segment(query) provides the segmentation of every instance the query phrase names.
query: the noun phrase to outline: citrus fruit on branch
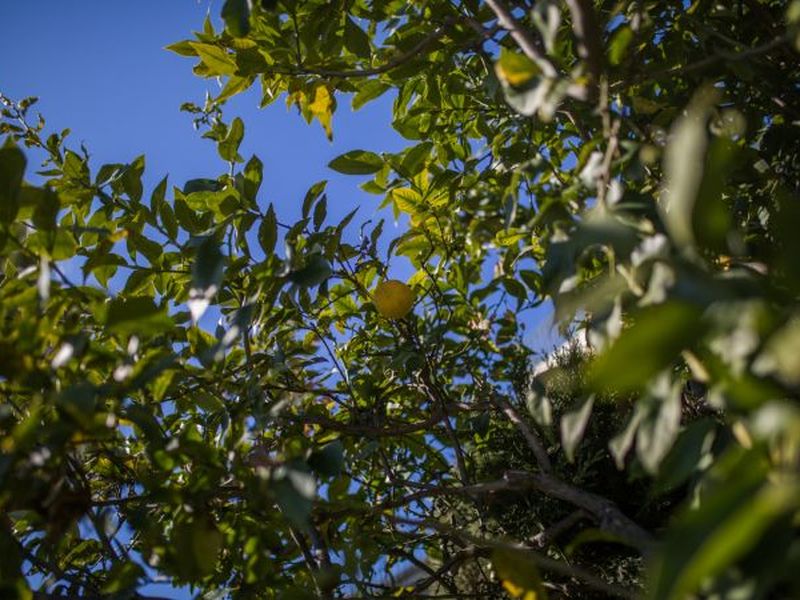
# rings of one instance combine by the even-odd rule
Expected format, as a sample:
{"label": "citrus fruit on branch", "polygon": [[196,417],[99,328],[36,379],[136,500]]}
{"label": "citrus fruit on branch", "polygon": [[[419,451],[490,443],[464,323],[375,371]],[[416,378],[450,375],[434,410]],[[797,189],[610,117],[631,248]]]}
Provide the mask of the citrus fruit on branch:
{"label": "citrus fruit on branch", "polygon": [[415,297],[411,288],[406,284],[397,280],[388,280],[378,284],[373,293],[373,300],[379,314],[387,318],[394,319],[400,319],[407,315],[412,309]]}

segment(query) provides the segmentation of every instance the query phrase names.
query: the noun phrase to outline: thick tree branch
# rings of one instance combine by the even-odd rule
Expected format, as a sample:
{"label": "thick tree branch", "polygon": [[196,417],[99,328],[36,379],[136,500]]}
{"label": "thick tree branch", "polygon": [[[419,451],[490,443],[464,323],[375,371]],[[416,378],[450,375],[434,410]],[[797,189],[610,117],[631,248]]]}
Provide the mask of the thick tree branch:
{"label": "thick tree branch", "polygon": [[531,541],[535,545],[542,548],[546,547],[581,521],[591,517],[588,513],[582,509],[577,509],[533,537]]}
{"label": "thick tree branch", "polygon": [[600,528],[620,538],[639,550],[643,555],[648,556],[654,548],[655,541],[652,535],[624,514],[615,503],[606,498],[579,488],[550,475],[537,473],[529,473],[522,471],[507,471],[504,477],[511,482],[517,481],[521,484],[528,484],[535,489],[551,497],[560,499],[585,510],[596,519]]}
{"label": "thick tree branch", "polygon": [[431,529],[453,538],[462,540],[484,550],[483,555],[487,557],[492,549],[510,550],[522,553],[541,569],[574,578],[588,587],[612,596],[634,600],[638,598],[639,594],[632,590],[615,585],[609,584],[594,574],[577,566],[553,559],[524,545],[484,539],[471,535],[464,530],[452,527],[438,521],[419,521],[398,517],[386,517],[395,522],[401,524]]}

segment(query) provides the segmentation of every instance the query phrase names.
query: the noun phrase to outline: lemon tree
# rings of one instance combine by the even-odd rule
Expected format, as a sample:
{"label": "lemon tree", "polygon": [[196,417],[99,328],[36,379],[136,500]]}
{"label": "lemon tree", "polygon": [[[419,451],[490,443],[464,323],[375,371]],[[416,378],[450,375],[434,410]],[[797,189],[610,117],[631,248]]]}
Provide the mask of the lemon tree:
{"label": "lemon tree", "polygon": [[[345,598],[788,598],[800,596],[798,518],[800,507],[800,236],[800,135],[798,110],[800,5],[796,0],[649,2],[628,0],[452,1],[229,1],[193,35],[170,46],[199,76],[221,82],[217,95],[183,106],[220,157],[219,171],[188,182],[165,180],[145,190],[146,157],[127,156],[98,165],[78,136],[36,114],[35,100],[0,97],[0,597],[142,599],[153,582],[167,582],[204,598],[324,599]],[[253,87],[264,105],[284,101],[320,131],[320,144],[337,132],[335,111],[391,97],[390,125],[407,141],[403,149],[355,148],[329,162],[332,176],[345,175],[374,197],[379,220],[329,219],[325,182],[310,182],[294,223],[266,200],[261,159],[239,153],[247,126],[229,111],[226,100]],[[537,353],[534,312],[546,304],[567,343],[548,359]],[[409,283],[381,280],[390,263],[410,270]],[[399,222],[396,236],[383,232],[386,219]]]}

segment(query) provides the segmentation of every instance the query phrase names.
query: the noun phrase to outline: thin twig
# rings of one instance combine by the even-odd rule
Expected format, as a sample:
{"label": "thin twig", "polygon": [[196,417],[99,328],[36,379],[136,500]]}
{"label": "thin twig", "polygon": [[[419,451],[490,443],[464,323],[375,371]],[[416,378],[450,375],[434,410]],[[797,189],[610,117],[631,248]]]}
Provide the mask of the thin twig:
{"label": "thin twig", "polygon": [[533,452],[538,465],[541,471],[545,473],[552,473],[552,465],[546,450],[539,437],[527,424],[512,405],[505,399],[499,396],[493,396],[492,401],[518,429],[525,439],[528,445]]}

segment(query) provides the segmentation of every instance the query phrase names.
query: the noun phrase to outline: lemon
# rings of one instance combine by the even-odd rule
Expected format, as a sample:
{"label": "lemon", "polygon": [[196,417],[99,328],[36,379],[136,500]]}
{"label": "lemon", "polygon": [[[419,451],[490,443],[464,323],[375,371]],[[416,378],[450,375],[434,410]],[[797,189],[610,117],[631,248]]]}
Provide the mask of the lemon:
{"label": "lemon", "polygon": [[386,318],[395,319],[401,319],[409,313],[414,303],[414,294],[411,288],[403,282],[396,280],[387,280],[379,284],[375,289],[373,295],[374,303],[379,313]]}

